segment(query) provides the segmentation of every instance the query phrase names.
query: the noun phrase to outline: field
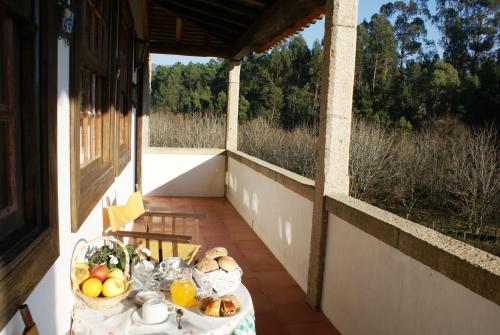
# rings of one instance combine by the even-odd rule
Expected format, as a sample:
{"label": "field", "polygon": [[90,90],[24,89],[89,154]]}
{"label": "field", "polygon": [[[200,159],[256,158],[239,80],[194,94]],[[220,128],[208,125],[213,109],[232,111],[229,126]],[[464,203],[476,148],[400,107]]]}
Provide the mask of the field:
{"label": "field", "polygon": [[[500,166],[499,141],[496,130],[491,127],[470,128],[451,118],[433,120],[416,132],[386,127],[363,119],[355,119],[352,128],[350,162],[350,195],[406,218],[462,240],[500,256]],[[314,178],[317,130],[304,126],[288,131],[274,126],[261,117],[239,125],[239,150],[307,177]],[[189,116],[157,112],[150,116],[150,146],[222,148],[224,144],[225,120],[221,117],[200,114]]]}

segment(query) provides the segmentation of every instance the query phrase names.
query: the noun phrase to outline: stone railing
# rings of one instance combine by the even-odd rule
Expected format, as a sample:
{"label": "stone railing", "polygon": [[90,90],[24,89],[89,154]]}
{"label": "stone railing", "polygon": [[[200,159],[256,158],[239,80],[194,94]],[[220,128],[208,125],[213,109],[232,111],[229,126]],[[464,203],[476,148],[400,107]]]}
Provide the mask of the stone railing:
{"label": "stone railing", "polygon": [[410,221],[348,196],[333,195],[326,198],[326,208],[329,212],[329,219],[325,265],[322,307],[324,312],[342,334],[497,334],[500,327],[500,258]]}

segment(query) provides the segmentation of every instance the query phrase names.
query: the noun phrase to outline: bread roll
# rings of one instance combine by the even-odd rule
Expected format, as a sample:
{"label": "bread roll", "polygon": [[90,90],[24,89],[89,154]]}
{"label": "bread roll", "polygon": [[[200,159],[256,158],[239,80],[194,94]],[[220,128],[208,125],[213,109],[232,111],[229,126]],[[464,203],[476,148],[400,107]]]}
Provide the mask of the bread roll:
{"label": "bread roll", "polygon": [[238,264],[236,262],[232,257],[227,256],[223,256],[218,259],[218,265],[224,270],[228,272],[232,271],[238,268]]}
{"label": "bread roll", "polygon": [[223,247],[216,247],[209,249],[206,253],[206,257],[214,259],[224,256],[227,256],[228,254],[227,249]]}
{"label": "bread roll", "polygon": [[201,271],[206,273],[209,272],[216,270],[220,269],[219,268],[217,261],[207,257],[206,257],[202,259],[196,264],[196,268]]}
{"label": "bread roll", "polygon": [[205,315],[217,317],[221,316],[220,315],[221,299],[215,299],[209,303],[204,311]]}

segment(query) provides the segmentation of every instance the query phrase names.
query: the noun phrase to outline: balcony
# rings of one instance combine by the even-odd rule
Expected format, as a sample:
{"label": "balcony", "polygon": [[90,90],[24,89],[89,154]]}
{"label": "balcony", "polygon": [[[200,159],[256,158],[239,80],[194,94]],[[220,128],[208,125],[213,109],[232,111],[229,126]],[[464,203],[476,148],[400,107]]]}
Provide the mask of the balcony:
{"label": "balcony", "polygon": [[[386,334],[471,334],[480,329],[487,334],[494,334],[498,326],[500,271],[498,258],[441,234],[344,195],[334,194],[326,196],[325,207],[328,212],[324,275],[321,285],[322,290],[321,313],[316,312],[305,303],[310,280],[313,203],[315,187],[313,181],[235,150],[147,148],[143,149],[142,167],[143,189],[153,202],[158,201],[173,208],[208,214],[208,219],[202,225],[202,234],[207,246],[218,244],[226,245],[233,251],[245,270],[244,281],[249,288],[255,301],[258,333],[300,334],[309,331],[313,334],[365,334],[369,333]],[[473,320],[456,316],[475,314]]]}

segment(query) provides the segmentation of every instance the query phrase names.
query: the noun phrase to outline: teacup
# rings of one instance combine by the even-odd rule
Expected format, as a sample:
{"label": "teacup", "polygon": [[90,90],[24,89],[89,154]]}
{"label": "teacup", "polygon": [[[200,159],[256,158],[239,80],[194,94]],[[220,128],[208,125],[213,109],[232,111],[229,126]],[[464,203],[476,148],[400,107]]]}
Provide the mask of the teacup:
{"label": "teacup", "polygon": [[175,309],[173,305],[170,304],[164,299],[153,298],[145,301],[142,307],[142,318],[143,322],[148,323],[157,323],[165,321],[167,319],[168,315],[174,313]]}

